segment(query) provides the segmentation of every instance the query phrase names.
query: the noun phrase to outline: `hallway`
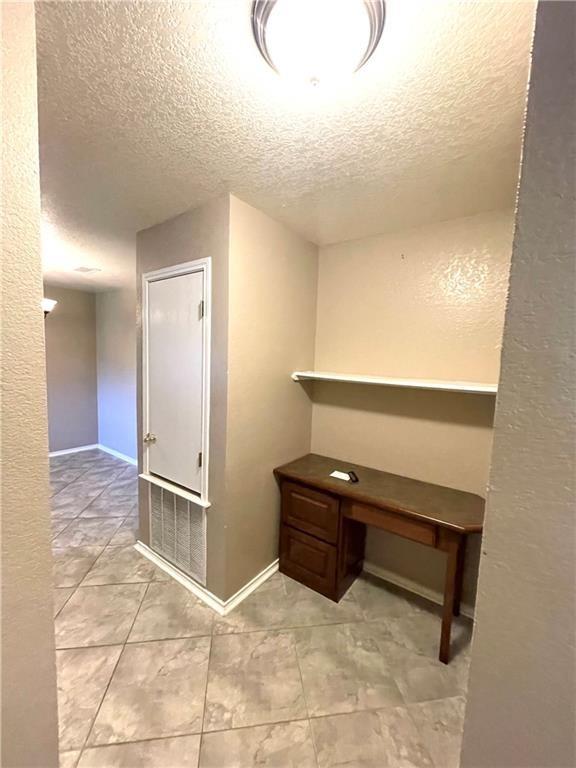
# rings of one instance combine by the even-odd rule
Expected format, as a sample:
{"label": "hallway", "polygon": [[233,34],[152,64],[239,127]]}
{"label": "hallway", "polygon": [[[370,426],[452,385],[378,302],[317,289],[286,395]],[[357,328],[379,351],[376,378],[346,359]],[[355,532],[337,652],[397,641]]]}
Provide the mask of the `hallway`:
{"label": "hallway", "polygon": [[458,762],[468,666],[469,622],[461,619],[455,626],[456,657],[448,667],[436,661],[439,616],[434,606],[367,577],[358,581],[338,605],[277,573],[228,616],[222,618],[132,549],[137,536],[137,469],[97,449],[51,458],[56,641],[58,666],[61,767],[108,768],[119,766],[152,766],[156,768],[249,768],[256,765],[330,768],[346,765],[450,768]]}
{"label": "hallway", "polygon": [[[2,429],[0,764],[6,768],[547,768],[576,765],[575,458],[575,336],[576,0],[436,0],[290,0],[99,2],[2,2],[3,109]],[[478,497],[475,521],[448,520],[432,486]],[[312,454],[329,460],[322,473],[288,478],[286,466]],[[448,625],[460,602],[466,617],[454,621],[448,666]],[[401,478],[423,493],[401,498]]]}

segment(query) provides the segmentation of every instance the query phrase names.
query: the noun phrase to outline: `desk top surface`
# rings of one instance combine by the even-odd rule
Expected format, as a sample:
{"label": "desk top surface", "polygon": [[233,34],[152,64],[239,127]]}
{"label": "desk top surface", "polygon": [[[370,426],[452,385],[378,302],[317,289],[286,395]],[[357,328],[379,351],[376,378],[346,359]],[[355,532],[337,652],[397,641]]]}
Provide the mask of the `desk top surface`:
{"label": "desk top surface", "polygon": [[[365,467],[336,459],[315,454],[309,454],[274,470],[278,477],[295,481],[342,497],[429,522],[463,533],[481,532],[483,524],[485,500],[478,495],[401,476]],[[360,481],[356,484],[329,476],[333,470],[347,471],[354,470]]]}

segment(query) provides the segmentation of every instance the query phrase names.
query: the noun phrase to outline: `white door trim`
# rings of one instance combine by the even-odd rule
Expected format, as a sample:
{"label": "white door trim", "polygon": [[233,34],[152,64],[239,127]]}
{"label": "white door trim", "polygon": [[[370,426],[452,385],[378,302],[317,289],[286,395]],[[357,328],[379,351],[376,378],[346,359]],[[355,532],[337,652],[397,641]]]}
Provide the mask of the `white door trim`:
{"label": "white door trim", "polygon": [[[209,506],[208,498],[209,456],[210,376],[211,310],[211,258],[208,257],[148,272],[142,275],[142,383],[143,435],[149,432],[148,367],[148,327],[149,283],[156,281],[198,272],[203,272],[203,300],[204,304],[203,347],[202,418],[202,433],[201,438],[202,448],[201,487],[200,499],[205,506]],[[143,447],[143,474],[150,475],[147,448]]]}
{"label": "white door trim", "polygon": [[[189,491],[162,478],[153,475],[141,473],[137,476],[150,484],[155,485],[183,498],[199,507],[206,509],[210,507],[211,503],[209,501],[201,499],[196,493]],[[151,540],[151,529],[149,533]]]}

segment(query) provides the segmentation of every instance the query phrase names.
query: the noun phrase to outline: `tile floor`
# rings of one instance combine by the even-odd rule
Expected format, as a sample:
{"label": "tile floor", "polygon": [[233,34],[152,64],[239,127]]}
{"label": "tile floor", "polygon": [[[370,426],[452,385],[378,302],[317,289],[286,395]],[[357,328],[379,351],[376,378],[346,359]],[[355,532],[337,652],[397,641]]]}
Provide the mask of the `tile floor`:
{"label": "tile floor", "polygon": [[137,469],[97,450],[51,458],[55,595],[55,627],[58,667],[61,767],[69,768],[338,768],[450,768],[458,763],[468,667],[469,621],[458,620],[454,632],[456,656],[448,667],[436,661],[440,619],[438,608],[368,577],[358,580],[338,605],[277,573],[228,616],[220,617],[132,549],[137,535]]}

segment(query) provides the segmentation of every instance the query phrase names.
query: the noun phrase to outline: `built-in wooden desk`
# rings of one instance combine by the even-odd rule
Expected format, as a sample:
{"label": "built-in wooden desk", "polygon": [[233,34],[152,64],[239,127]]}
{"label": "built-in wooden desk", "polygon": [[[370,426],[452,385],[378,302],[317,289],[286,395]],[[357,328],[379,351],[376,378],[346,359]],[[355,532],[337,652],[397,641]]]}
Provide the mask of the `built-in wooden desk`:
{"label": "built-in wooden desk", "polygon": [[[477,495],[388,473],[314,454],[310,454],[274,470],[281,487],[282,517],[280,536],[280,571],[335,601],[339,600],[362,570],[365,539],[365,526],[370,525],[446,552],[447,560],[439,659],[446,664],[449,660],[452,617],[459,614],[466,540],[468,534],[482,532],[485,501]],[[329,477],[333,470],[354,471],[360,482],[354,483]]]}

